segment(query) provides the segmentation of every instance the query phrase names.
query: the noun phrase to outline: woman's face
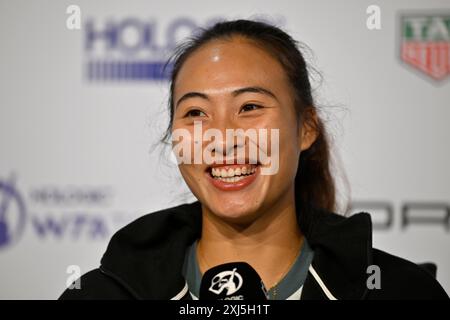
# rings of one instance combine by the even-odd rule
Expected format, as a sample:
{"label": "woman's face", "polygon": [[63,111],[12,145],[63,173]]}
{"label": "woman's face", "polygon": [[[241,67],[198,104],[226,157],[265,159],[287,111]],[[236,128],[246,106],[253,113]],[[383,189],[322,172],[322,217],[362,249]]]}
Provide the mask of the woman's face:
{"label": "woman's face", "polygon": [[[202,134],[211,129],[222,132],[222,139],[218,138],[208,141],[185,140],[192,147],[191,162],[179,164],[180,172],[190,189],[208,211],[220,218],[236,224],[250,223],[260,215],[284,201],[293,201],[294,183],[300,152],[310,146],[314,140],[313,135],[302,129],[297,120],[294,104],[293,92],[282,66],[268,53],[251,42],[240,37],[235,37],[230,40],[215,40],[203,46],[190,55],[181,68],[175,81],[173,97],[174,105],[173,132],[189,132],[194,138],[194,122],[201,123]],[[260,129],[267,129],[267,144],[262,143],[261,136],[255,140],[248,136],[244,143],[226,144],[226,129],[241,129],[261,133]],[[207,163],[203,157],[201,163],[194,163],[195,146],[199,146],[196,152],[208,150],[213,155],[222,155],[228,163]],[[258,163],[254,164],[255,157],[250,155],[251,144],[257,149],[259,155],[266,155],[272,158],[272,166],[276,160],[280,167],[268,174],[261,173],[271,165],[258,159]],[[237,149],[245,150],[245,157],[238,160],[246,164],[238,164]],[[279,137],[270,134],[272,128],[278,130]]]}

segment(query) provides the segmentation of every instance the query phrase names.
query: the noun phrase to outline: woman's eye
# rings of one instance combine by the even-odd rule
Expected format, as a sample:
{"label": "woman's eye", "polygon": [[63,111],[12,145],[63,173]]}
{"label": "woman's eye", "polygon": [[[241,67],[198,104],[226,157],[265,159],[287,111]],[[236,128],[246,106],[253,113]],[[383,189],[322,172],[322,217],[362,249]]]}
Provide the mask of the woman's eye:
{"label": "woman's eye", "polygon": [[261,106],[254,104],[248,104],[244,105],[241,109],[241,112],[245,112],[254,110],[262,108]]}
{"label": "woman's eye", "polygon": [[202,117],[207,115],[202,111],[197,109],[193,109],[193,110],[188,111],[185,116],[186,117]]}

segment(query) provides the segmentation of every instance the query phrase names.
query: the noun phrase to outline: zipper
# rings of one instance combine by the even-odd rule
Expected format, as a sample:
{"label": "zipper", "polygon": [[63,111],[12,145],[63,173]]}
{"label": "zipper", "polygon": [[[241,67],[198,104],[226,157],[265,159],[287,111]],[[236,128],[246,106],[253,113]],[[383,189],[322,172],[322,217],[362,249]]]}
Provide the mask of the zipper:
{"label": "zipper", "polygon": [[324,283],[311,264],[309,268],[309,272],[310,272],[321,289],[329,300],[338,300],[329,290]]}

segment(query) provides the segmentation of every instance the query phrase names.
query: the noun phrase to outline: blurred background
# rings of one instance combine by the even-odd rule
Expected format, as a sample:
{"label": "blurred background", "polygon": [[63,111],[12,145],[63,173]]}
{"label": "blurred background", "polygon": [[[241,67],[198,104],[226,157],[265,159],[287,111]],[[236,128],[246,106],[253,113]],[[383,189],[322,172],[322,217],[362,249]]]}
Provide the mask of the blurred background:
{"label": "blurred background", "polygon": [[417,263],[434,262],[438,265],[437,278],[450,295],[450,125],[450,47],[450,1],[427,0],[389,1],[208,1],[48,1],[0,0],[0,299],[55,299],[64,291],[68,279],[77,270],[84,273],[98,266],[109,239],[115,231],[141,215],[192,199],[176,170],[158,143],[167,124],[167,76],[161,67],[177,43],[200,28],[224,19],[249,18],[267,21],[278,25],[312,49],[305,57],[323,76],[313,78],[317,102],[321,106],[350,186],[351,205],[350,212],[369,211],[374,223],[374,246]]}

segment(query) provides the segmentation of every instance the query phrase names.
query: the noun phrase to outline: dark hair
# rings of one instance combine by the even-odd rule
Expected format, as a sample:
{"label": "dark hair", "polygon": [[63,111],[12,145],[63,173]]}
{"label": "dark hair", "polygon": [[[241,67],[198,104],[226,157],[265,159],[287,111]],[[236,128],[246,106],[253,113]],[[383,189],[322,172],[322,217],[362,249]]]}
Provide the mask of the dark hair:
{"label": "dark hair", "polygon": [[217,23],[208,29],[204,29],[178,47],[168,62],[171,67],[169,103],[170,122],[164,137],[165,141],[170,135],[174,110],[174,104],[173,97],[175,81],[180,70],[185,61],[191,54],[202,46],[213,40],[228,40],[235,36],[241,36],[261,46],[277,59],[284,69],[295,92],[295,106],[299,121],[303,121],[316,129],[318,134],[317,138],[310,148],[300,153],[299,166],[295,180],[296,204],[302,210],[303,206],[310,205],[332,211],[336,210],[335,182],[331,172],[331,158],[327,132],[323,123],[316,111],[316,107],[313,99],[307,64],[299,48],[299,43],[286,33],[277,27],[263,22],[247,20],[235,20]]}

